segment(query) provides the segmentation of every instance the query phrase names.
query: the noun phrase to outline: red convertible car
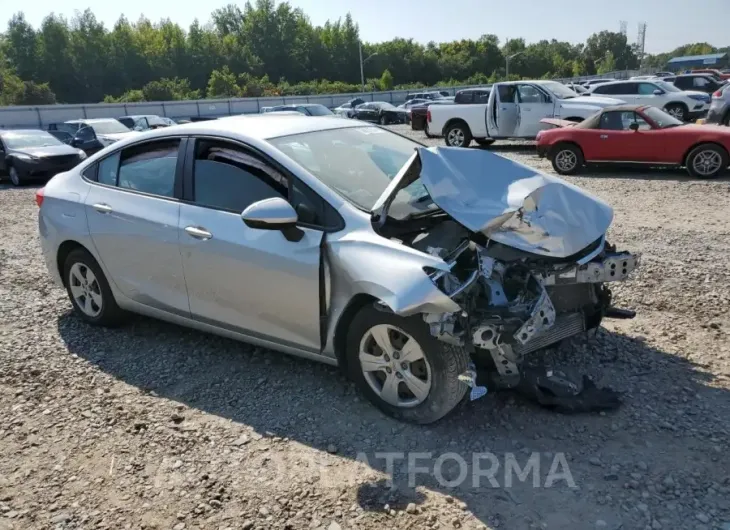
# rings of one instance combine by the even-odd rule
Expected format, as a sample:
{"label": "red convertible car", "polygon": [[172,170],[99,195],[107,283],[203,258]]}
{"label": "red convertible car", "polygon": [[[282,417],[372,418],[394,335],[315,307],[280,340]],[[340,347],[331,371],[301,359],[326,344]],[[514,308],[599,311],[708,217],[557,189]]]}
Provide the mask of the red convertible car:
{"label": "red convertible car", "polygon": [[684,166],[691,176],[704,179],[718,177],[730,163],[730,128],[717,126],[686,124],[674,118],[659,108],[649,106],[624,105],[612,107],[607,107],[580,123],[547,118],[540,121],[557,127],[552,129],[540,131],[536,137],[539,156],[549,158],[556,172],[563,175],[576,174],[585,164],[638,164],[654,166]]}

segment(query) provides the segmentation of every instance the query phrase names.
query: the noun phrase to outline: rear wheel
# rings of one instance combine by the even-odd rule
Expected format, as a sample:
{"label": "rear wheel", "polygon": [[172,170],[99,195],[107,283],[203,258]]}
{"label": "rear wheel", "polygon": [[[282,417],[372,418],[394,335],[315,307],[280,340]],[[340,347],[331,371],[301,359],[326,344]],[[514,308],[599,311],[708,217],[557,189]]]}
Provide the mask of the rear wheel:
{"label": "rear wheel", "polygon": [[571,175],[577,173],[584,164],[583,155],[581,151],[576,145],[564,143],[556,146],[551,150],[550,157],[554,169],[558,174],[565,175]]}
{"label": "rear wheel", "polygon": [[463,122],[457,122],[448,126],[445,132],[445,141],[447,146],[458,147],[468,147],[472,140],[472,134],[467,124]]}
{"label": "rear wheel", "polygon": [[380,116],[379,121],[380,125],[387,125],[388,120],[385,114],[384,114]]}
{"label": "rear wheel", "polygon": [[429,130],[428,123],[426,123],[424,127],[424,132],[426,137],[429,138],[434,138],[435,136],[430,133]]}
{"label": "rear wheel", "polygon": [[683,122],[685,121],[687,114],[687,110],[685,106],[679,103],[673,103],[666,106],[665,109],[666,112],[675,118]]}
{"label": "rear wheel", "polygon": [[414,423],[425,424],[435,422],[450,412],[464,397],[469,388],[457,378],[468,368],[469,356],[464,348],[449,345],[435,339],[422,319],[417,316],[401,317],[390,312],[382,311],[371,305],[363,308],[350,323],[347,341],[347,368],[350,376],[369,400],[385,413],[397,419]]}
{"label": "rear wheel", "polygon": [[92,325],[111,326],[121,323],[126,315],[118,306],[114,298],[105,275],[96,261],[86,250],[77,249],[70,252],[66,258],[63,269],[64,279],[68,295],[77,314],[84,320]]}
{"label": "rear wheel", "polygon": [[729,164],[728,152],[720,146],[713,144],[701,144],[692,150],[688,155],[686,161],[686,167],[689,174],[693,177],[703,179],[708,179],[715,178],[722,174]]}

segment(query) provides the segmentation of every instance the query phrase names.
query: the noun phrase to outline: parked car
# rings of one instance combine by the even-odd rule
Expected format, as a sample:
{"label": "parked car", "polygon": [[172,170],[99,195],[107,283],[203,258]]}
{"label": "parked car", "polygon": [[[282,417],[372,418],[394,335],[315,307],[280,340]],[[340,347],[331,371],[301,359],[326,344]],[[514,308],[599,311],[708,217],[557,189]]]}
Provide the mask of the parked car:
{"label": "parked car", "polygon": [[[425,147],[405,137],[363,122],[299,116],[277,119],[257,115],[156,130],[127,138],[52,180],[36,194],[41,249],[51,277],[66,290],[77,317],[91,325],[120,325],[127,310],[342,367],[368,399],[390,416],[416,423],[430,423],[446,415],[466,397],[482,396],[472,365],[473,359],[492,360],[491,389],[535,377],[553,389],[562,388],[552,371],[521,364],[520,358],[600,325],[603,318],[619,315],[611,305],[610,282],[624,280],[639,263],[639,256],[618,251],[604,239],[614,216],[611,206],[573,185],[487,151]],[[565,393],[583,399],[576,386],[564,385]]]}
{"label": "parked car", "polygon": [[706,119],[703,123],[707,124],[712,124],[728,126],[730,125],[730,84],[727,84],[713,93],[710,108]]}
{"label": "parked car", "polygon": [[428,107],[435,105],[451,105],[455,104],[455,98],[453,101],[449,98],[445,98],[441,99],[429,101],[410,107],[410,114],[411,126],[412,130],[423,130],[428,138],[432,138],[436,136],[431,133],[428,126],[427,117]]}
{"label": "parked car", "polygon": [[335,113],[323,105],[319,104],[307,104],[281,105],[272,107],[271,106],[267,112],[273,112],[294,111],[309,116],[331,116]]}
{"label": "parked car", "polygon": [[444,97],[448,97],[449,93],[445,91],[426,91],[422,92],[412,93],[406,96],[406,101],[413,99],[430,99],[428,100],[440,99]]}
{"label": "parked car", "polygon": [[653,79],[658,78],[654,75],[641,75],[637,76],[633,76],[628,79],[630,80],[642,80]]}
{"label": "parked car", "polygon": [[366,102],[361,98],[354,98],[333,109],[332,109],[334,113],[348,118],[352,118],[353,116],[355,107]]}
{"label": "parked car", "polygon": [[653,75],[657,76],[655,77],[661,78],[668,77],[676,75],[675,73],[671,72],[659,72]]}
{"label": "parked car", "polygon": [[479,88],[461,89],[455,94],[454,103],[459,104],[487,103],[491,91],[491,87],[481,87]]}
{"label": "parked car", "polygon": [[697,69],[692,71],[692,73],[701,74],[707,74],[711,75],[719,80],[730,80],[730,73],[724,72],[720,70],[716,69]]}
{"label": "parked car", "polygon": [[352,118],[365,121],[369,121],[378,123],[382,125],[406,123],[406,113],[405,109],[400,109],[387,102],[369,102],[357,106],[354,110]]}
{"label": "parked car", "polygon": [[582,84],[587,88],[589,88],[594,85],[599,84],[616,81],[612,78],[604,78],[602,79],[594,79],[586,81]]}
{"label": "parked car", "polygon": [[707,74],[690,74],[678,75],[671,81],[678,89],[683,90],[698,91],[708,94],[712,94],[725,84],[726,82]]}
{"label": "parked car", "polygon": [[117,118],[121,123],[131,130],[142,131],[175,125],[174,121],[168,118],[155,115],[130,115]]}
{"label": "parked car", "polygon": [[489,145],[497,139],[516,138],[534,138],[538,132],[546,127],[540,120],[545,117],[557,117],[574,121],[580,121],[590,116],[604,106],[620,104],[621,100],[607,98],[581,97],[560,82],[539,80],[497,83],[492,86],[487,104],[432,106],[427,111],[428,127],[432,134],[438,132],[444,136],[447,145],[457,147],[467,147],[473,139],[480,145]]}
{"label": "parked car", "polygon": [[574,83],[567,83],[566,85],[567,87],[575,92],[579,95],[585,94],[588,90],[586,87],[580,84]]}
{"label": "parked car", "polygon": [[713,178],[719,176],[730,163],[730,131],[723,128],[686,124],[670,114],[654,106],[638,105],[627,105],[605,108],[580,124],[545,118],[544,123],[555,125],[557,129],[541,131],[537,138],[538,155],[550,158],[556,173],[567,175],[576,173],[586,164],[606,163],[615,164],[634,163],[657,166],[685,166],[690,175],[697,178]]}
{"label": "parked car", "polygon": [[595,86],[590,89],[591,98],[594,94],[619,98],[629,104],[650,105],[663,109],[679,120],[684,121],[702,117],[709,109],[710,98],[707,94],[697,91],[684,91],[672,84],[661,80],[631,81],[616,81]]}
{"label": "parked car", "polygon": [[59,132],[68,133],[73,135],[70,145],[77,148],[84,150],[88,156],[119,140],[124,138],[128,135],[138,133],[133,131],[116,119],[111,118],[103,119],[71,120],[61,123],[49,124],[49,133]]}
{"label": "parked car", "polygon": [[85,153],[62,142],[46,131],[29,129],[30,130],[0,130],[0,176],[7,174],[13,186],[19,186],[30,179],[51,177],[56,174],[71,169],[87,157]]}

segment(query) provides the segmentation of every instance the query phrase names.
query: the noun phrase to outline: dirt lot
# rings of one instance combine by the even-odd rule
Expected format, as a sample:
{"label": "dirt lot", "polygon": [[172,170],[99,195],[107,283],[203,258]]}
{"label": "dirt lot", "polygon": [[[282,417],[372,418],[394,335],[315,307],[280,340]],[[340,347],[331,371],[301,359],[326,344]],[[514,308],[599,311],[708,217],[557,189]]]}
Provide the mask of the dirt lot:
{"label": "dirt lot", "polygon": [[[365,403],[335,369],[143,318],[117,330],[93,329],[72,316],[65,292],[52,286],[40,257],[33,187],[0,190],[0,530],[40,528],[308,529],[537,528],[560,529],[730,529],[730,268],[730,186],[727,179],[711,182],[692,181],[682,171],[596,171],[572,180],[614,205],[616,216],[609,238],[623,248],[644,252],[643,268],[631,281],[616,289],[618,305],[638,310],[636,320],[607,322],[595,336],[583,337],[548,355],[551,363],[577,366],[598,381],[624,392],[624,407],[609,414],[563,415],[544,410],[510,394],[491,393],[431,427],[414,427],[390,420]],[[499,143],[493,151],[548,171],[549,163],[537,159],[530,144]],[[478,488],[473,484],[473,454],[488,452],[501,465],[492,482],[483,477]],[[503,471],[516,462],[523,470],[532,457],[541,468],[523,481]],[[418,453],[417,465],[430,471],[416,475],[415,488],[409,486],[408,457]],[[563,458],[571,479],[548,480],[551,466]],[[394,461],[395,488],[389,488],[385,452],[404,454]],[[458,487],[447,487],[462,471],[469,475]]]}

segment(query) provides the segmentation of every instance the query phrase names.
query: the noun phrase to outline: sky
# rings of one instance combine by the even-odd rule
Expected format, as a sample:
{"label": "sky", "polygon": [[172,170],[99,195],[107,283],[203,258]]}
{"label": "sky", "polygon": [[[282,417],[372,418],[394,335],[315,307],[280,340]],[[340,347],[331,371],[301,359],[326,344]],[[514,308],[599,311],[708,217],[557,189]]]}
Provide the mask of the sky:
{"label": "sky", "polygon": [[[361,38],[366,42],[379,42],[397,37],[410,38],[423,43],[430,41],[441,42],[468,38],[475,39],[484,34],[496,34],[503,43],[506,39],[523,37],[528,43],[551,38],[583,43],[591,34],[603,30],[619,31],[621,21],[626,21],[629,42],[636,42],[639,22],[647,23],[645,52],[653,54],[667,52],[686,43],[707,42],[717,47],[730,46],[730,0],[581,0],[566,2],[538,0],[517,0],[510,2],[487,0],[461,0],[452,3],[447,0],[419,0],[415,2],[404,0],[288,0],[292,6],[301,8],[315,25],[343,17],[349,12],[359,25]],[[205,2],[161,0],[132,0],[99,2],[92,3],[87,0],[26,0],[17,4],[4,0],[6,7],[3,12],[9,18],[13,9],[21,10],[36,28],[51,11],[70,17],[75,13],[90,7],[96,16],[110,28],[122,13],[132,22],[143,14],[153,22],[167,17],[186,28],[196,17],[202,22],[207,21],[212,11],[229,3],[236,3],[243,8],[244,1],[210,0]]]}

